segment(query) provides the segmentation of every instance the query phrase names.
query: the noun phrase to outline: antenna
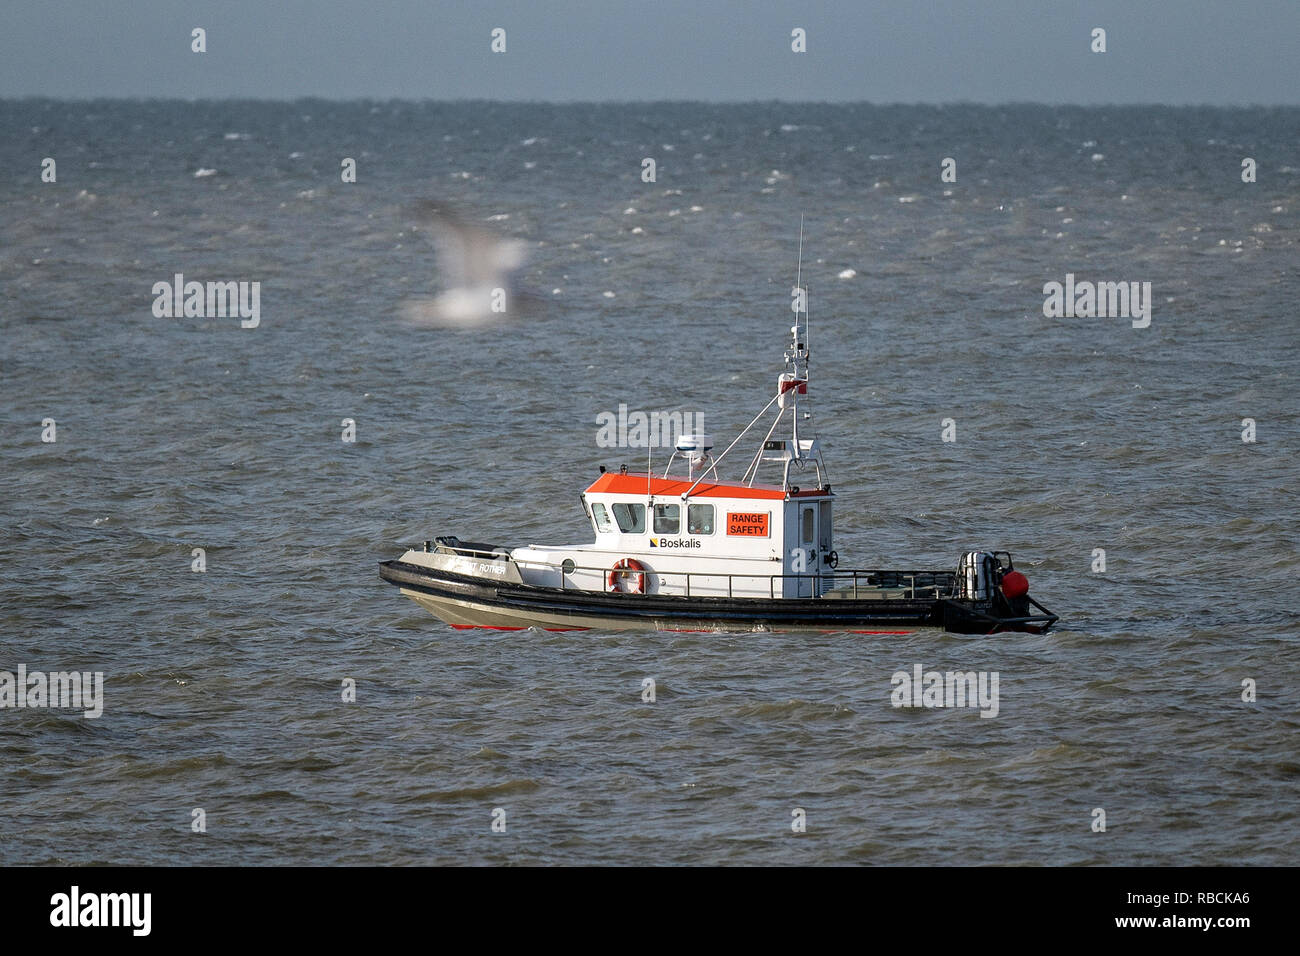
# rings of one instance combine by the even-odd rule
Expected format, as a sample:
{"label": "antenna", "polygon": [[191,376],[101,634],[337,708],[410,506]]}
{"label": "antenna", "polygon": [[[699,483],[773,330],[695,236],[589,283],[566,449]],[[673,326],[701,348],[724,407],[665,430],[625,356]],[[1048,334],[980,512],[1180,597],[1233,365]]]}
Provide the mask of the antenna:
{"label": "antenna", "polygon": [[802,290],[801,275],[802,251],[804,229],[804,214],[801,213],[798,253],[797,275],[796,286]]}
{"label": "antenna", "polygon": [[[805,215],[801,213],[800,222],[796,282],[799,297],[795,300],[803,305],[802,312],[806,335],[808,310],[807,295],[802,283],[802,250],[804,235],[804,225]],[[806,348],[806,342],[800,343],[799,314],[797,313],[792,329],[791,356],[792,363],[786,367],[793,370],[793,377],[797,380],[800,374],[799,357],[802,345]],[[799,453],[798,386],[792,390],[790,407],[791,417],[791,437],[794,445],[793,454],[797,457]]]}
{"label": "antenna", "polygon": [[[800,292],[803,304],[804,328],[804,335],[803,350],[806,357],[809,353],[810,332],[808,292],[803,286],[801,277],[802,263],[802,248],[804,237],[804,222],[805,216],[801,212],[796,285]],[[799,349],[798,320],[796,315],[796,326],[792,344],[796,352],[796,363]],[[805,357],[803,373],[806,380],[808,363]]]}

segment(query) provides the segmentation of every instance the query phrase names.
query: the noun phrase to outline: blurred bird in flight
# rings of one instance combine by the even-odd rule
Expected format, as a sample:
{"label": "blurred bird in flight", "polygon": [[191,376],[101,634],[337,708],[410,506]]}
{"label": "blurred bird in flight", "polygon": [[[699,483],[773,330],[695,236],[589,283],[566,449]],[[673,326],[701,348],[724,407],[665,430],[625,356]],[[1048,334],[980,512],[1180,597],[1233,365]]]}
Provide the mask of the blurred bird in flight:
{"label": "blurred bird in flight", "polygon": [[542,300],[518,288],[517,278],[526,261],[526,243],[522,240],[500,237],[489,229],[470,223],[443,203],[425,199],[413,208],[420,229],[428,234],[435,247],[437,271],[443,290],[435,296],[410,298],[401,303],[400,310],[405,321],[422,326],[449,328],[468,328],[498,323],[519,317]]}

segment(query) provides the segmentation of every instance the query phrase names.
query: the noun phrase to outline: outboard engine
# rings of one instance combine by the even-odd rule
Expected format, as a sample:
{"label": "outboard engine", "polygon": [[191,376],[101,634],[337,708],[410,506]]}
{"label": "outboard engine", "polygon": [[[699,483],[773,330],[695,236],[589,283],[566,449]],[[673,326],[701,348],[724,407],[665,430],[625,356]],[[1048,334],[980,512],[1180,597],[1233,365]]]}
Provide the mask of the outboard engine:
{"label": "outboard engine", "polygon": [[957,573],[957,588],[959,597],[972,600],[986,601],[991,599],[1001,580],[1001,564],[993,553],[985,551],[969,551],[960,558]]}

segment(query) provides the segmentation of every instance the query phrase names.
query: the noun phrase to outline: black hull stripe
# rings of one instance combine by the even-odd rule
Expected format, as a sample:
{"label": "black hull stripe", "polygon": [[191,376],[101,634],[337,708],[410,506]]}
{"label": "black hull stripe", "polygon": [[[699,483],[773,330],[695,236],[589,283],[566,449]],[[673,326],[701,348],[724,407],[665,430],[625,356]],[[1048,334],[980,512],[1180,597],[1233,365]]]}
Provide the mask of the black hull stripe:
{"label": "black hull stripe", "polygon": [[[954,627],[952,613],[967,605],[972,611],[988,613],[989,602],[957,601],[941,599],[816,599],[693,597],[670,595],[642,595],[487,582],[479,578],[430,569],[394,560],[380,563],[381,577],[397,586],[434,597],[467,601],[517,612],[538,612],[567,617],[595,616],[630,621],[719,624],[726,623],[841,629],[869,626]],[[974,631],[987,631],[989,626],[972,622]]]}

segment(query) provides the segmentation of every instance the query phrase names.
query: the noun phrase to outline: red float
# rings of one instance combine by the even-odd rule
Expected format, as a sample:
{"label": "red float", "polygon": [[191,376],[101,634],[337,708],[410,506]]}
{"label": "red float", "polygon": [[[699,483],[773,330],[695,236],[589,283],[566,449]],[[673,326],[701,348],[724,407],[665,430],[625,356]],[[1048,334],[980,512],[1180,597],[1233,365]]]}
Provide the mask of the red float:
{"label": "red float", "polygon": [[1012,570],[1003,575],[1001,589],[1004,595],[1010,599],[1018,598],[1027,595],[1029,588],[1027,577],[1018,571]]}

